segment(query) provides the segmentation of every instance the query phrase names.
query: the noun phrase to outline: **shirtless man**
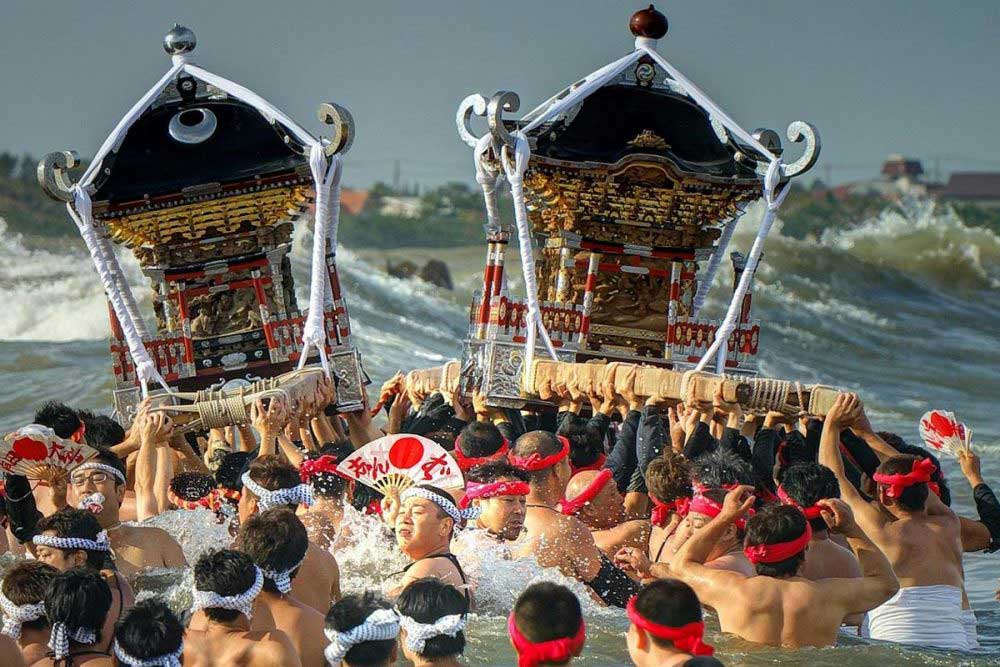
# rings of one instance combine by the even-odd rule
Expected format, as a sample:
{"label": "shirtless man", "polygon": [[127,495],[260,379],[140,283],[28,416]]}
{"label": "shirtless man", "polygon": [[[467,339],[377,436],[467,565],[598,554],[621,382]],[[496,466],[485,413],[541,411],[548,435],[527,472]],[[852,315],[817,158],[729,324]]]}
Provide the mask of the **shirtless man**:
{"label": "shirtless man", "polygon": [[291,595],[292,581],[297,575],[299,566],[305,558],[309,543],[306,529],[294,513],[286,509],[271,509],[252,517],[242,526],[238,542],[239,549],[251,557],[264,574],[263,589],[256,599],[251,626],[253,630],[268,630],[276,628],[288,635],[300,658],[303,667],[326,667],[323,653],[326,643],[323,639],[324,617],[320,612],[300,602]]}
{"label": "shirtless man", "polygon": [[134,595],[130,585],[123,575],[116,571],[112,558],[106,532],[102,530],[95,517],[87,511],[66,508],[40,521],[38,525],[39,534],[34,537],[32,548],[37,559],[61,571],[66,571],[76,567],[83,567],[101,575],[109,586],[112,596],[112,603],[102,628],[102,639],[98,645],[101,651],[109,651],[114,634],[115,624],[124,611],[134,604]]}
{"label": "shirtless man", "polygon": [[[56,569],[44,563],[30,560],[21,562],[7,571],[2,583],[2,596],[0,607],[4,615],[3,634],[16,639],[18,648],[26,663],[30,665],[42,659],[48,650],[48,644],[50,637],[50,628],[45,616],[44,600],[48,585],[60,573]],[[0,653],[6,657],[10,654]]]}
{"label": "shirtless man", "polygon": [[509,452],[509,444],[496,425],[488,421],[478,421],[471,421],[465,426],[456,439],[454,449],[452,453],[459,467],[466,472],[477,466],[492,462],[505,461]]}
{"label": "shirtless man", "polygon": [[466,473],[466,492],[459,504],[460,509],[476,508],[480,513],[474,524],[499,541],[512,541],[518,539],[523,530],[526,511],[526,500],[529,490],[527,473],[505,462],[494,462],[477,466]]}
{"label": "shirtless man", "polygon": [[100,525],[107,532],[118,570],[127,578],[144,569],[152,567],[178,568],[188,566],[179,544],[165,531],[151,526],[122,526],[119,513],[125,492],[125,469],[120,459],[110,451],[100,450],[97,456],[77,468],[71,473],[68,497],[71,506],[84,508],[94,513]]}
{"label": "shirtless man", "polygon": [[464,667],[459,658],[464,651],[466,644],[464,629],[469,611],[468,601],[463,594],[454,587],[435,578],[426,578],[411,583],[401,592],[396,601],[396,609],[399,614],[401,630],[399,640],[404,656],[415,667]]}
{"label": "shirtless man", "polygon": [[[301,504],[309,504],[311,499],[311,489],[301,482],[299,472],[277,456],[270,455],[257,457],[242,476],[243,489],[239,504],[239,517],[241,525],[259,511],[281,507],[294,511]],[[293,583],[292,594],[299,601],[323,613],[329,608],[330,603],[340,598],[340,578],[339,567],[333,555],[314,544],[310,543],[305,560],[300,567],[299,575]]]}
{"label": "shirtless man", "polygon": [[564,575],[576,578],[587,584],[602,601],[613,606],[624,607],[628,599],[638,590],[638,586],[606,556],[599,550],[587,526],[575,517],[562,514],[556,507],[563,498],[571,473],[569,461],[569,442],[546,431],[533,431],[520,436],[514,446],[510,458],[512,464],[528,472],[530,493],[527,498],[526,533],[515,556],[533,555],[541,567],[558,567]]}
{"label": "shirtless man", "polygon": [[336,464],[354,451],[348,443],[338,445],[329,444],[322,447],[320,453],[308,455],[299,466],[300,477],[302,481],[312,486],[313,496],[313,504],[307,507],[301,506],[297,513],[308,531],[309,541],[327,552],[344,536],[341,528],[353,483],[336,471]]}
{"label": "shirtless man", "polygon": [[869,614],[868,625],[871,638],[908,644],[963,650],[971,648],[972,642],[964,627],[962,617],[962,595],[964,580],[962,565],[961,527],[958,518],[929,489],[928,483],[934,466],[929,460],[905,455],[895,456],[882,462],[873,476],[876,486],[876,497],[869,502],[847,479],[839,450],[839,435],[843,429],[865,419],[862,405],[855,394],[840,394],[826,417],[821,438],[819,461],[833,471],[838,480],[842,498],[850,505],[862,527],[888,558],[899,580],[900,590],[886,603]]}
{"label": "shirtless man", "polygon": [[577,517],[589,528],[596,544],[603,553],[613,557],[622,547],[647,547],[650,533],[650,521],[643,519],[629,519],[626,515],[624,499],[613,481],[613,472],[606,468],[599,471],[587,470],[574,475],[567,486],[566,498],[559,508],[564,514]]}
{"label": "shirtless man", "polygon": [[429,484],[408,488],[400,495],[398,504],[389,496],[384,504],[383,518],[395,528],[397,542],[401,550],[411,561],[406,567],[400,584],[390,594],[395,596],[411,582],[426,577],[434,577],[454,586],[466,595],[471,607],[472,589],[460,564],[450,547],[455,527],[465,519],[471,519],[479,512],[459,509],[447,492]]}
{"label": "shirtless man", "polygon": [[100,650],[99,645],[103,639],[101,630],[111,603],[111,592],[104,578],[94,572],[81,568],[76,568],[57,574],[47,587],[45,599],[45,614],[50,630],[60,625],[65,632],[50,635],[50,651],[34,665],[41,667],[52,667],[66,665],[77,667],[112,667],[114,663],[107,652]]}
{"label": "shirtless man", "polygon": [[370,591],[360,595],[356,594],[348,595],[331,606],[326,616],[325,634],[330,643],[325,650],[326,661],[333,667],[389,667],[397,662],[398,640],[400,629],[399,616],[388,602]]}
{"label": "shirtless man", "polygon": [[299,667],[301,663],[295,648],[287,635],[279,630],[251,630],[250,618],[255,599],[263,587],[264,577],[247,554],[230,550],[221,550],[204,554],[194,566],[194,592],[192,608],[192,621],[184,636],[183,664],[187,667],[212,667],[216,665],[230,665],[234,667],[270,667],[277,664],[286,667]]}
{"label": "shirtless man", "polygon": [[704,626],[700,601],[690,586],[676,579],[661,579],[646,585],[630,602],[626,610],[630,625],[626,638],[629,655],[636,667],[721,667],[721,663],[713,658],[714,648],[703,641]]}
{"label": "shirtless man", "polygon": [[580,603],[575,594],[564,586],[547,582],[540,582],[527,587],[519,596],[511,613],[508,623],[511,643],[519,655],[519,665],[568,665],[582,653],[586,639],[586,631]]}
{"label": "shirtless man", "polygon": [[664,548],[670,539],[678,529],[688,513],[692,494],[691,473],[689,464],[683,456],[667,449],[661,457],[652,461],[646,470],[645,475],[649,498],[653,506],[650,519],[651,529],[648,544],[648,557],[653,562],[659,562],[664,554],[673,555]]}
{"label": "shirtless man", "polygon": [[176,615],[163,603],[154,599],[148,599],[139,603],[124,613],[117,626],[113,650],[119,664],[125,667],[136,665],[160,665],[164,667],[178,664],[183,652],[183,643],[184,629]]}
{"label": "shirtless man", "polygon": [[733,522],[740,519],[753,505],[752,486],[741,486],[728,492],[718,515],[692,536],[675,556],[671,569],[694,589],[702,603],[716,609],[722,630],[756,643],[794,647],[836,645],[838,631],[845,617],[874,608],[894,594],[899,587],[886,558],[857,525],[849,508],[838,500],[821,500],[824,520],[830,528],[844,535],[857,555],[865,575],[859,578],[831,578],[814,581],[799,576],[811,535],[808,522],[800,509],[782,505],[769,505],[756,512],[748,522],[745,541],[746,556],[754,563],[757,576],[748,577],[740,573],[709,568],[704,564],[713,546]]}

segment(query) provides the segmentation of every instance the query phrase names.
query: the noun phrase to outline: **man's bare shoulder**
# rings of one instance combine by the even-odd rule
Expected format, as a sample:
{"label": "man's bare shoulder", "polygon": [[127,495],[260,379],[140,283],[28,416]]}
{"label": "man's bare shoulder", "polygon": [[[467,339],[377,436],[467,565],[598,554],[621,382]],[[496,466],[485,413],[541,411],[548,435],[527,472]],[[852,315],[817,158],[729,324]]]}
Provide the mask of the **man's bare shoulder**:
{"label": "man's bare shoulder", "polygon": [[321,565],[333,568],[339,568],[337,561],[334,555],[320,546],[310,541],[307,548],[307,558],[308,558]]}
{"label": "man's bare shoulder", "polygon": [[280,665],[284,667],[301,667],[300,659],[288,635],[281,630],[272,630],[268,631],[247,633],[260,636],[256,641],[250,653],[249,666],[269,667]]}
{"label": "man's bare shoulder", "polygon": [[121,526],[121,536],[131,542],[141,541],[145,542],[149,541],[158,544],[170,542],[175,542],[174,538],[165,530],[159,527],[140,525]]}

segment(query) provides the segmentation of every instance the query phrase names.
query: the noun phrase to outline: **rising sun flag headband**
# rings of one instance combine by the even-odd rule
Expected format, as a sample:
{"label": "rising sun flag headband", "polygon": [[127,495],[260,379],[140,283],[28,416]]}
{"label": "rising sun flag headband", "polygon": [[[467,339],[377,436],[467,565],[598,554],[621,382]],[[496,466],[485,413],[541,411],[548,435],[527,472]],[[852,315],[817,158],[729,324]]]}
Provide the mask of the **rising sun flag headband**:
{"label": "rising sun flag headband", "polygon": [[512,465],[530,472],[535,471],[542,470],[553,466],[568,456],[570,452],[570,441],[563,436],[556,436],[562,445],[562,449],[555,453],[544,457],[535,452],[527,456],[521,456],[511,453],[509,459]]}
{"label": "rising sun flag headband", "polygon": [[580,494],[571,499],[563,500],[560,505],[560,509],[563,514],[571,516],[576,514],[585,506],[592,501],[604,488],[613,475],[611,469],[604,469],[584,488]]}
{"label": "rising sun flag headband", "polygon": [[274,507],[293,504],[302,504],[308,506],[313,504],[312,486],[305,484],[300,484],[296,486],[274,490],[269,490],[252,480],[249,471],[242,475],[241,480],[245,488],[249,489],[258,499],[258,507],[262,512]]}
{"label": "rising sun flag headband", "polygon": [[372,641],[384,641],[394,639],[399,635],[400,621],[396,611],[392,609],[379,609],[374,611],[359,625],[349,630],[342,632],[326,629],[325,633],[330,642],[324,652],[324,656],[332,667],[338,667],[349,650],[357,644]]}
{"label": "rising sun flag headband", "polygon": [[654,637],[670,641],[681,651],[696,656],[710,656],[714,654],[714,647],[703,642],[704,622],[693,622],[677,627],[668,626],[656,623],[642,616],[636,608],[636,599],[634,595],[627,604],[626,609],[627,616],[631,623]]}
{"label": "rising sun flag headband", "polygon": [[792,558],[806,549],[812,537],[812,530],[810,524],[806,521],[804,532],[797,538],[786,542],[746,546],[743,552],[750,562],[755,564],[759,563],[768,564],[777,563]]}
{"label": "rising sun flag headband", "polygon": [[463,520],[470,520],[478,518],[482,511],[478,508],[471,508],[461,509],[450,499],[428,490],[418,487],[411,487],[402,492],[400,498],[400,502],[404,502],[410,498],[419,497],[434,503],[439,507],[457,524],[461,524]]}
{"label": "rising sun flag headband", "polygon": [[530,490],[528,483],[518,480],[504,480],[495,482],[487,483],[467,482],[465,494],[458,504],[461,509],[467,509],[474,499],[486,499],[504,496],[525,496],[529,494]]}
{"label": "rising sun flag headband", "polygon": [[518,667],[535,667],[542,663],[562,663],[566,662],[581,650],[586,640],[586,626],[582,618],[579,628],[574,636],[534,643],[527,639],[516,626],[515,618],[513,611],[508,619],[508,630],[513,644],[518,654]]}
{"label": "rising sun flag headband", "polygon": [[887,486],[886,495],[891,498],[899,498],[906,489],[914,485],[922,483],[931,483],[932,475],[938,468],[930,458],[924,458],[914,462],[910,473],[900,474],[892,474],[876,473],[872,476],[873,480]]}

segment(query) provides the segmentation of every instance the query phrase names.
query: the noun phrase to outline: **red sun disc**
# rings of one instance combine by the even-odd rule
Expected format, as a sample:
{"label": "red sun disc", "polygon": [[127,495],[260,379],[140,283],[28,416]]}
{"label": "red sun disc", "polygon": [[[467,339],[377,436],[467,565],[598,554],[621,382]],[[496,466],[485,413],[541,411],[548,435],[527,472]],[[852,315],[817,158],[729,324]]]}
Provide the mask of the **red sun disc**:
{"label": "red sun disc", "polygon": [[424,446],[416,437],[401,437],[390,448],[388,456],[390,463],[398,469],[407,469],[416,465],[424,457]]}
{"label": "red sun disc", "polygon": [[12,448],[13,453],[25,460],[37,461],[46,459],[48,449],[45,444],[29,438],[21,438],[14,441]]}

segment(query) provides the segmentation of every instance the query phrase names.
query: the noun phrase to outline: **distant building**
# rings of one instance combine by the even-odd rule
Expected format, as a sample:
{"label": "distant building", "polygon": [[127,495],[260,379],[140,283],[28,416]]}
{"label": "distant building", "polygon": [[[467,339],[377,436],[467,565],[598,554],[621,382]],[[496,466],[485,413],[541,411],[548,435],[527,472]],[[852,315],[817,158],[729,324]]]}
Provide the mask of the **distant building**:
{"label": "distant building", "polygon": [[411,218],[416,218],[420,216],[421,212],[421,198],[414,196],[383,196],[381,199],[380,213],[384,215]]}
{"label": "distant building", "polygon": [[954,201],[966,203],[973,203],[990,208],[1000,208],[1000,172],[953,172],[945,185],[935,189],[933,193],[938,198],[945,201]]}
{"label": "distant building", "polygon": [[369,191],[344,188],[341,192],[341,207],[344,212],[353,215],[359,215],[364,209],[369,197]]}
{"label": "distant building", "polygon": [[852,195],[859,195],[878,196],[892,200],[896,200],[903,196],[924,196],[928,194],[928,186],[923,179],[924,170],[920,161],[897,154],[892,154],[887,157],[880,170],[881,178],[862,181],[846,184],[837,188],[839,196]]}
{"label": "distant building", "polygon": [[918,160],[906,158],[898,154],[894,154],[889,156],[883,164],[881,169],[881,173],[884,179],[893,181],[904,178],[914,182],[919,181],[924,172],[921,162]]}

